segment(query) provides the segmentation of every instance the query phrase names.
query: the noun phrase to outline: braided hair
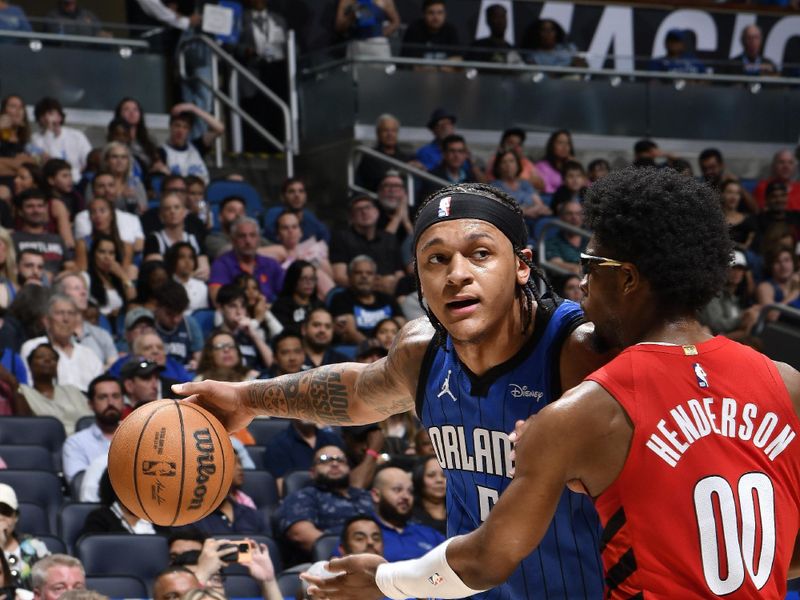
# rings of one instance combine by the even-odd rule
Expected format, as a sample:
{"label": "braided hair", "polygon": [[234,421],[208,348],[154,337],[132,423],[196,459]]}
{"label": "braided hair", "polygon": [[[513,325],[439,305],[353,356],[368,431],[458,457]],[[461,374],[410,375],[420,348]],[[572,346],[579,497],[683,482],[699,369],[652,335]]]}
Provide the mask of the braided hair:
{"label": "braided hair", "polygon": [[[517,283],[515,295],[519,300],[523,318],[522,335],[526,333],[533,323],[534,315],[534,301],[541,306],[541,298],[538,282],[543,283],[549,295],[555,296],[552,286],[542,271],[522,252],[524,248],[511,241],[514,254],[532,271],[528,281],[523,284]],[[506,206],[518,215],[520,219],[524,219],[520,206],[512,197],[503,191],[488,184],[466,183],[443,188],[429,196],[420,206],[415,215],[419,215],[423,208],[432,202],[438,201],[445,196],[457,193],[465,193],[478,195]],[[446,341],[447,331],[424,301],[416,256],[413,263],[418,300],[422,308],[435,330],[434,341],[437,345],[444,347]]]}

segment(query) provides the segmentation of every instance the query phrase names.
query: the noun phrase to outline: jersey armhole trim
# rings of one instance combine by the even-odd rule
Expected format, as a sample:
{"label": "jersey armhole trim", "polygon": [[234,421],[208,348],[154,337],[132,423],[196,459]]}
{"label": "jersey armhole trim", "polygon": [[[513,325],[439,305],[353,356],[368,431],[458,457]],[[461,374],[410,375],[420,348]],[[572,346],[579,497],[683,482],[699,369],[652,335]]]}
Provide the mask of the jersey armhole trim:
{"label": "jersey armhole trim", "polygon": [[424,404],[426,386],[430,369],[437,350],[436,335],[429,342],[424,355],[420,368],[415,397],[415,406],[417,417],[422,422],[422,411]]}
{"label": "jersey armhole trim", "polygon": [[565,321],[564,325],[553,343],[551,355],[551,385],[550,393],[553,400],[559,399],[564,390],[561,389],[561,384],[560,363],[563,346],[567,338],[580,326],[586,322],[582,312],[576,312],[569,320]]}

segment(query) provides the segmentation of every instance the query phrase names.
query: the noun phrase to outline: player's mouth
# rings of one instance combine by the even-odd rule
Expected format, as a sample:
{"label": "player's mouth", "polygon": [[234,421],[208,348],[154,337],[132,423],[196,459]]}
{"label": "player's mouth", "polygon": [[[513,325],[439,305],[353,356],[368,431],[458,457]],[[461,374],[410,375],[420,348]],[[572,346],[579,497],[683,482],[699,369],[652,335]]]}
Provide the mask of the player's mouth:
{"label": "player's mouth", "polygon": [[474,297],[464,297],[462,298],[458,298],[446,303],[447,310],[456,315],[465,315],[473,313],[480,301]]}

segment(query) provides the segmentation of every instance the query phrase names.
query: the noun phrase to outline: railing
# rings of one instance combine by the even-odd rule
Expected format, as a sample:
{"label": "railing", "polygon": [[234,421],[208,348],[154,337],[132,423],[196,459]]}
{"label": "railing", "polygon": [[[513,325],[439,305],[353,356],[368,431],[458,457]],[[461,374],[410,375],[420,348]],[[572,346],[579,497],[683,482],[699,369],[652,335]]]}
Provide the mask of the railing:
{"label": "railing", "polygon": [[[75,35],[52,33],[3,30],[0,33],[0,37],[7,38],[14,38],[23,40],[27,39],[33,44],[40,43],[46,41],[62,44],[76,44],[100,46],[115,46],[123,48],[130,48],[149,49],[149,43],[140,39],[93,36]],[[34,47],[30,48],[35,51]]]}
{"label": "railing", "polygon": [[537,262],[539,266],[560,275],[570,275],[575,274],[545,259],[546,239],[548,230],[556,228],[575,234],[580,235],[588,239],[592,234],[588,231],[567,223],[558,219],[550,219],[541,227],[537,247]]}
{"label": "railing", "polygon": [[[770,313],[777,312],[781,313],[781,315],[791,317],[800,323],[800,310],[781,304],[770,304],[762,307],[757,320],[752,329],[752,334],[758,336],[762,334],[768,322],[770,321],[769,317]],[[798,353],[800,353],[800,348],[798,348]]]}
{"label": "railing", "polygon": [[[204,34],[186,39],[179,47],[178,52],[180,76],[182,80],[198,82],[210,91],[214,98],[214,116],[221,120],[221,103],[230,111],[251,126],[259,135],[285,154],[287,173],[289,177],[294,176],[294,154],[298,151],[296,113],[294,119],[290,107],[277,95],[217,43]],[[252,85],[270,102],[282,112],[285,135],[284,141],[280,140],[267,130],[255,119],[238,105],[238,99],[220,90],[219,65],[220,60],[230,69],[232,76],[245,78]],[[188,74],[186,67],[186,52],[189,45],[199,43],[208,48],[211,54],[211,82],[200,76]],[[217,166],[221,166],[221,139],[218,139],[216,150]],[[294,46],[294,34],[290,31],[289,43]],[[294,56],[293,49],[288,56]]]}
{"label": "railing", "polygon": [[375,196],[374,192],[357,185],[355,178],[356,168],[356,159],[360,156],[366,155],[389,166],[405,175],[407,192],[410,206],[415,204],[415,177],[444,187],[451,184],[447,181],[423,170],[398,160],[367,146],[359,145],[351,150],[347,168],[348,186],[352,190]]}

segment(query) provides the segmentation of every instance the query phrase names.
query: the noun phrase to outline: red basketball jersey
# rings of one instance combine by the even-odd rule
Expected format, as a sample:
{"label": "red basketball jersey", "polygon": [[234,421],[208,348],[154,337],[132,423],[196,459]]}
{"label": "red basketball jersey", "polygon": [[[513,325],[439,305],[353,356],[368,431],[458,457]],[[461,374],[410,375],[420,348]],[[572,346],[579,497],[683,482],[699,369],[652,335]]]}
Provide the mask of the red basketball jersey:
{"label": "red basketball jersey", "polygon": [[608,598],[680,599],[707,598],[784,598],[787,574],[800,521],[800,425],[787,390],[772,361],[756,351],[720,336],[696,346],[641,344],[628,348],[609,364],[587,377],[604,387],[623,407],[635,427],[629,453],[619,477],[595,502],[605,529],[601,544]]}

